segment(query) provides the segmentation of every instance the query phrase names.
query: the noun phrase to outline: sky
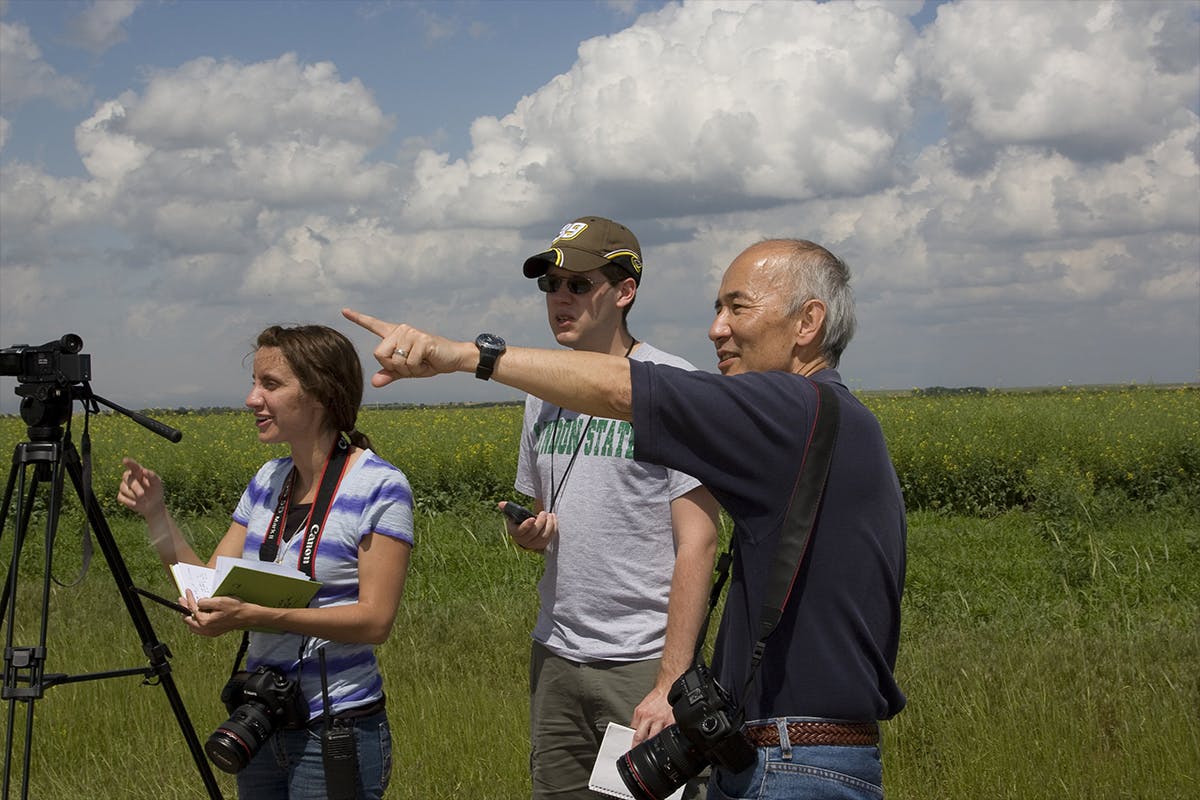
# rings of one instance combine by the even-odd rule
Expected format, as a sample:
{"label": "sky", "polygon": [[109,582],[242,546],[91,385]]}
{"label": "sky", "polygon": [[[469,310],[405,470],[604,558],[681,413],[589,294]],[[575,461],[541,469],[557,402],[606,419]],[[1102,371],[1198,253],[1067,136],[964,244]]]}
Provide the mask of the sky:
{"label": "sky", "polygon": [[[71,332],[83,337],[95,394],[132,409],[241,405],[250,385],[248,353],[259,330],[271,324],[323,323],[347,333],[372,372],[373,336],[341,319],[343,305],[462,340],[490,330],[516,345],[552,347],[544,298],[520,268],[576,216],[603,215],[626,224],[640,239],[646,271],[629,322],[633,335],[715,372],[708,330],[721,273],[744,248],[764,238],[797,237],[822,243],[850,265],[860,324],[840,363],[847,385],[859,390],[1196,382],[1200,375],[1200,2],[878,1],[812,3],[800,0],[325,2],[260,0],[0,0],[0,347],[43,345]],[[426,403],[519,400],[516,390],[457,375],[366,390],[365,402]],[[0,377],[0,413],[17,411],[16,377]]]}

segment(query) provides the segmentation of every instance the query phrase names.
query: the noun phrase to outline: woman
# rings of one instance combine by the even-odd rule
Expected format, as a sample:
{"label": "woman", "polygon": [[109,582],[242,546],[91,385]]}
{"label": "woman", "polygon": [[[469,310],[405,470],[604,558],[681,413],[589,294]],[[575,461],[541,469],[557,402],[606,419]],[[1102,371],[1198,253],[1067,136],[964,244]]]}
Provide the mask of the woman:
{"label": "woman", "polygon": [[[300,686],[299,723],[275,731],[254,751],[254,733],[234,726],[223,746],[245,749],[237,757],[250,761],[237,775],[239,797],[257,800],[309,800],[339,793],[332,784],[327,789],[322,754],[322,733],[352,730],[357,759],[354,797],[381,798],[391,771],[391,741],[374,647],[387,639],[398,610],[413,544],[412,494],[404,474],[371,451],[369,439],[355,428],[363,384],[360,362],[351,343],[341,334],[325,326],[272,327],[259,334],[253,360],[253,385],[245,405],[253,412],[260,442],[288,444],[290,456],[269,461],[255,475],[233,513],[233,521],[207,565],[214,566],[219,555],[266,560],[297,566],[323,584],[307,608],[270,608],[223,596],[197,600],[189,590],[182,601],[192,613],[184,621],[197,634],[211,636],[251,628],[244,677],[266,667]],[[164,564],[203,564],[179,530],[166,507],[160,477],[127,457],[118,500],[147,520],[151,540]],[[334,724],[327,726],[321,685],[323,665]]]}

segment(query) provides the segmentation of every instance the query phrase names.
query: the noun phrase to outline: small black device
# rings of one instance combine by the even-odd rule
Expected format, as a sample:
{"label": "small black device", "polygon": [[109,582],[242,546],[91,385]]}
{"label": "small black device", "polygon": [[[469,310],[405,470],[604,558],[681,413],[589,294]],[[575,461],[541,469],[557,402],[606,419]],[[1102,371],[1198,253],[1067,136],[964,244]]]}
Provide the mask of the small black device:
{"label": "small black device", "polygon": [[481,333],[476,338],[475,342],[480,354],[479,361],[475,374],[478,379],[487,380],[491,378],[497,360],[506,350],[506,344],[504,339],[494,334],[488,333]]}
{"label": "small black device", "polygon": [[358,755],[355,731],[352,723],[336,719],[329,719],[322,734],[322,754],[327,796],[328,800],[354,800],[357,796],[358,770]]}
{"label": "small black device", "polygon": [[265,741],[278,729],[298,729],[306,726],[308,719],[307,703],[301,693],[298,682],[290,680],[274,668],[263,666],[253,672],[236,671],[222,688],[221,699],[231,716],[212,733],[203,748],[214,764],[228,773],[237,773],[249,763]]}
{"label": "small black device", "polygon": [[328,691],[325,646],[320,646],[319,658],[325,726],[322,732],[322,754],[327,800],[355,800],[358,795],[358,759],[357,742],[353,722],[345,719],[339,719],[332,714]]}
{"label": "small black device", "polygon": [[527,519],[533,518],[536,515],[528,509],[518,504],[511,501],[506,501],[502,511],[514,524],[520,524]]}
{"label": "small black device", "polygon": [[756,762],[756,749],[741,730],[741,721],[731,697],[715,680],[703,662],[698,661],[674,683],[668,695],[677,722],[629,751],[617,760],[617,769],[625,785],[636,800],[663,800],[710,764],[716,764],[737,773]]}

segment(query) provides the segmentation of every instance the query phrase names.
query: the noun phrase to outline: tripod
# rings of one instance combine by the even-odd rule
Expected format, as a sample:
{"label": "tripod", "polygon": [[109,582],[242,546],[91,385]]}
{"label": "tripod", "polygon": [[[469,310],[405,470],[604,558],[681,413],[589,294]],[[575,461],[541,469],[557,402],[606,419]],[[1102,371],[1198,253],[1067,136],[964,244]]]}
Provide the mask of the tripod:
{"label": "tripod", "polygon": [[[11,559],[0,607],[6,626],[2,696],[7,702],[7,736],[3,772],[3,798],[9,798],[17,704],[25,704],[21,799],[28,797],[35,703],[50,686],[115,677],[140,675],[163,688],[210,798],[221,800],[221,794],[171,674],[169,647],[157,639],[139,595],[187,613],[184,608],[135,586],[90,485],[90,464],[84,463],[62,426],[70,421],[71,398],[83,400],[87,414],[97,411],[100,402],[172,441],[178,441],[182,433],[92,394],[87,384],[75,385],[39,383],[18,386],[16,392],[24,397],[21,406],[22,416],[27,423],[30,440],[15,445],[12,466],[0,511],[0,530],[2,534],[15,489],[17,524],[11,550]],[[64,491],[64,473],[69,476],[141,641],[149,666],[76,675],[45,672],[52,555]],[[13,646],[19,558],[28,535],[29,523],[40,485],[48,485],[39,636],[36,646]],[[85,422],[84,453],[90,452]]]}

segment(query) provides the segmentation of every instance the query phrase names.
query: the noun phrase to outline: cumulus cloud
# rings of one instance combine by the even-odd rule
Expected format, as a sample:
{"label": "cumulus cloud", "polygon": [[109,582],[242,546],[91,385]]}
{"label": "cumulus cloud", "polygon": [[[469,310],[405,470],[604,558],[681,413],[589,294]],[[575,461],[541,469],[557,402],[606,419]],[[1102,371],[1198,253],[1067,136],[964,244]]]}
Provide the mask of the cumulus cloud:
{"label": "cumulus cloud", "polygon": [[907,50],[916,36],[908,21],[880,5],[704,2],[668,6],[618,34],[581,43],[576,66],[522,101],[504,118],[480,117],[471,128],[472,149],[464,160],[449,161],[443,154],[427,152],[417,159],[416,180],[405,209],[414,218],[431,225],[449,209],[454,219],[486,207],[497,222],[531,212],[543,217],[551,206],[544,198],[577,203],[598,192],[619,192],[638,214],[649,186],[650,197],[671,196],[676,213],[717,212],[824,195],[861,193],[890,182],[897,135],[909,125],[916,70]]}
{"label": "cumulus cloud", "polygon": [[[359,80],[343,81],[330,63],[301,64],[294,55],[286,54],[272,61],[248,64],[204,58],[150,76],[142,93],[129,91],[99,104],[93,114],[77,126],[74,142],[90,178],[65,197],[80,200],[134,236],[146,236],[172,254],[195,253],[199,248],[228,252],[231,241],[246,247],[264,244],[253,240],[257,216],[266,209],[341,207],[380,199],[392,191],[392,165],[367,161],[368,152],[385,137],[391,123]],[[80,220],[70,201],[47,187],[62,184],[21,164],[6,165],[2,193],[5,217],[32,227],[29,234],[49,233]]]}
{"label": "cumulus cloud", "polygon": [[293,52],[272,60],[249,64],[205,57],[192,60],[175,69],[155,72],[137,101],[128,121],[128,131],[155,147],[190,147],[221,146],[231,134],[252,145],[292,139],[312,144],[325,137],[369,147],[379,143],[392,124],[376,105],[373,95],[357,78],[343,81],[331,62],[302,64]]}
{"label": "cumulus cloud", "polygon": [[22,24],[0,22],[0,109],[7,110],[36,98],[45,98],[62,105],[73,105],[85,98],[87,93],[84,87],[74,79],[61,75],[44,60],[41,50],[31,37],[28,27]]}
{"label": "cumulus cloud", "polygon": [[1038,3],[1003,2],[942,5],[921,46],[922,73],[936,88],[952,120],[953,142],[965,165],[992,157],[997,149],[1013,144],[1044,146],[1076,161],[1120,160],[1154,142],[1163,129],[1194,126],[1200,68],[1200,49],[1196,48],[1195,3],[1072,2],[1057,0]]}

